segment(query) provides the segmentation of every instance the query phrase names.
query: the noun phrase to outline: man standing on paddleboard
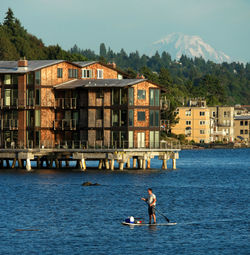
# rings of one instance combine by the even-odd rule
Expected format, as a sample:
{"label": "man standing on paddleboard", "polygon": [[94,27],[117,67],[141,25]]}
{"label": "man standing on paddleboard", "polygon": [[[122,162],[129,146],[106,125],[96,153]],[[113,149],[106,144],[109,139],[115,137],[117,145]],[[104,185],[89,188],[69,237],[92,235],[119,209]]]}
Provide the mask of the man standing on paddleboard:
{"label": "man standing on paddleboard", "polygon": [[156,198],[155,193],[154,195],[151,188],[148,188],[148,194],[149,194],[148,198],[140,198],[144,201],[147,202],[148,206],[149,222],[150,225],[151,223],[152,217],[153,215],[154,223],[155,225],[156,223],[155,207],[156,205]]}

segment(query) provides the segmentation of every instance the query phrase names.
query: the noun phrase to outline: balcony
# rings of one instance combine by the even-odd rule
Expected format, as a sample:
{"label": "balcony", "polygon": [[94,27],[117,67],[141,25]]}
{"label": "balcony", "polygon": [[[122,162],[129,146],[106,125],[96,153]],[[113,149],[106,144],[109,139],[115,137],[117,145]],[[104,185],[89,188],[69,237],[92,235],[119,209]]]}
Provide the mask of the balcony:
{"label": "balcony", "polygon": [[76,109],[77,107],[77,102],[76,98],[56,98],[55,101],[55,108],[66,109]]}
{"label": "balcony", "polygon": [[1,106],[1,109],[8,108],[18,108],[18,99],[16,98],[12,99],[14,98],[6,98],[8,99],[4,98],[1,98],[0,102]]}
{"label": "balcony", "polygon": [[26,103],[26,109],[34,109],[35,107],[35,98],[27,98]]}
{"label": "balcony", "polygon": [[5,129],[12,130],[18,130],[18,120],[16,119],[10,119],[8,120],[1,120],[0,122],[1,130]]}
{"label": "balcony", "polygon": [[74,119],[64,119],[62,120],[54,120],[53,122],[53,126],[54,130],[76,130],[77,126],[77,121]]}

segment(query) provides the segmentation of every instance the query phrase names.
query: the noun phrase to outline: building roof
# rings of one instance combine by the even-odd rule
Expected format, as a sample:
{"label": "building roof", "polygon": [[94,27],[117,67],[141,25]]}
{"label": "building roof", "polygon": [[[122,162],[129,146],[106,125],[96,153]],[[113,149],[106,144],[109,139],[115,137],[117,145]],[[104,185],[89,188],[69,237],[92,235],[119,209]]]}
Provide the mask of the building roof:
{"label": "building roof", "polygon": [[84,87],[89,88],[98,88],[117,87],[121,87],[119,88],[130,86],[146,81],[146,79],[120,79],[122,80],[116,79],[100,79],[86,80],[82,80],[77,79],[67,82],[54,86],[57,89],[72,89],[81,87],[84,88]]}
{"label": "building roof", "polygon": [[78,62],[73,62],[73,63],[82,67],[85,67],[99,62],[97,61],[76,61]]}
{"label": "building roof", "polygon": [[64,62],[66,61],[64,60],[29,60],[28,63],[28,67],[18,67],[18,61],[0,61],[0,73],[26,73],[31,71],[35,71],[40,69],[46,67]]}
{"label": "building roof", "polygon": [[250,120],[250,115],[238,115],[240,116],[235,116],[234,119],[237,120]]}

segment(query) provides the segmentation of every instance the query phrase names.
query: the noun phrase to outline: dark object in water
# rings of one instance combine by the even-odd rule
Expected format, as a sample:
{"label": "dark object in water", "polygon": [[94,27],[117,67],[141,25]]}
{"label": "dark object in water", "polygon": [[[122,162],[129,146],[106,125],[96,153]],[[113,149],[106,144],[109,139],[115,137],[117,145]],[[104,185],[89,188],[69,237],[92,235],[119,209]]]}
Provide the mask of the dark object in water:
{"label": "dark object in water", "polygon": [[84,186],[99,186],[101,185],[97,183],[85,182],[81,185]]}

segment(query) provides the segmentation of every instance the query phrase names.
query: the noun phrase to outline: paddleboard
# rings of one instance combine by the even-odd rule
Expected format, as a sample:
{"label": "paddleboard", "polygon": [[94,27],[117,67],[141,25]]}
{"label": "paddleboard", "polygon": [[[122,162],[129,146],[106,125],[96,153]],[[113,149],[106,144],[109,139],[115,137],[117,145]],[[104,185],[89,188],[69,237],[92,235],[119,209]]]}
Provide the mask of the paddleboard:
{"label": "paddleboard", "polygon": [[132,226],[172,226],[178,224],[176,223],[159,223],[155,224],[143,223],[132,223],[122,222],[123,225]]}

